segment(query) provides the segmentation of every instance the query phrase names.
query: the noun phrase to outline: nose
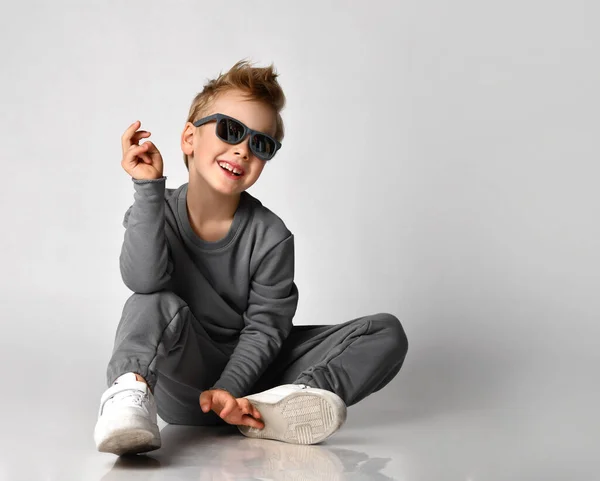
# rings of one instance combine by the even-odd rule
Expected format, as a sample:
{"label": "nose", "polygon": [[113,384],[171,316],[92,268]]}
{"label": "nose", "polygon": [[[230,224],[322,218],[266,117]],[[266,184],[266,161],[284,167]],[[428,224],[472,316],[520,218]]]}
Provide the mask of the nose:
{"label": "nose", "polygon": [[250,150],[249,146],[249,142],[250,136],[248,135],[247,137],[243,139],[240,143],[233,146],[235,155],[239,155],[246,159],[250,158],[249,157]]}

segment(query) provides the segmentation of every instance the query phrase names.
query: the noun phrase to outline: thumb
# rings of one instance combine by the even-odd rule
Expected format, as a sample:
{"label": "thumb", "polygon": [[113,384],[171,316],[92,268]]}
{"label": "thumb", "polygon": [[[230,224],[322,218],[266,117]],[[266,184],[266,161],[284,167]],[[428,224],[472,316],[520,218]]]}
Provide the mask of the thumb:
{"label": "thumb", "polygon": [[162,159],[162,154],[161,156],[160,152],[156,146],[152,141],[148,140],[141,145],[145,145],[148,144],[147,151],[145,152],[151,156],[158,156],[155,158]]}

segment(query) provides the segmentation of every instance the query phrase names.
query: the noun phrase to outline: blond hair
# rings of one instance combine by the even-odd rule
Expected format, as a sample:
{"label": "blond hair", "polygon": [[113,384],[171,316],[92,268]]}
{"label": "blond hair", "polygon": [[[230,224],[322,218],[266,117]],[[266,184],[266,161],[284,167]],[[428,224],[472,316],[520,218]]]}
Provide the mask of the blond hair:
{"label": "blond hair", "polygon": [[[205,116],[208,110],[219,94],[233,90],[240,90],[246,94],[249,100],[260,101],[273,108],[276,113],[276,126],[275,139],[281,142],[284,136],[284,127],[282,118],[280,114],[286,103],[286,98],[282,89],[277,80],[278,75],[275,71],[273,63],[266,67],[255,67],[247,60],[240,60],[225,74],[221,74],[215,79],[209,80],[204,86],[203,90],[195,96],[190,107],[187,122],[193,122]],[[183,154],[185,166],[189,171],[187,154]]]}

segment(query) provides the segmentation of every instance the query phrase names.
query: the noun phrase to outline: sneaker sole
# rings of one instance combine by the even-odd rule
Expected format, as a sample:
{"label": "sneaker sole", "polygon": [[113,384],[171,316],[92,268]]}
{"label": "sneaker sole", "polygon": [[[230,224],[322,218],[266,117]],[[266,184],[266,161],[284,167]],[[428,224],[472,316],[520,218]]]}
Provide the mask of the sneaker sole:
{"label": "sneaker sole", "polygon": [[122,417],[116,418],[100,418],[96,425],[94,436],[98,451],[119,455],[128,454],[135,454],[147,452],[161,448],[160,432],[157,425],[153,425],[145,418],[141,416],[129,416],[124,419]]}
{"label": "sneaker sole", "polygon": [[288,395],[276,403],[268,403],[248,398],[258,410],[265,425],[263,430],[246,426],[238,426],[239,431],[247,437],[273,439],[289,443],[306,445],[320,443],[329,437],[343,425],[346,419],[346,407],[341,399],[325,390],[319,393],[296,392]]}

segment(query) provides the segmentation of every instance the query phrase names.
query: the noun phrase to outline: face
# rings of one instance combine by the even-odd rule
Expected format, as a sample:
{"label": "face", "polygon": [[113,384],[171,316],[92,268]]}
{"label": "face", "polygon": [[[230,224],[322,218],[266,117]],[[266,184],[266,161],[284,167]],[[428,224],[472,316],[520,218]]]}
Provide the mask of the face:
{"label": "face", "polygon": [[[236,195],[252,186],[258,179],[266,163],[254,155],[249,146],[250,135],[237,145],[229,144],[221,140],[215,133],[216,123],[213,121],[196,128],[191,122],[186,123],[182,137],[181,147],[183,152],[187,154],[190,176],[196,175],[216,191],[226,195]],[[274,137],[276,128],[276,114],[272,108],[258,101],[249,101],[242,92],[236,90],[222,93],[216,99],[205,116],[215,113],[225,114],[238,120],[245,124],[248,128],[262,132]],[[236,177],[219,165],[220,162],[227,162],[242,169],[242,175]]]}

